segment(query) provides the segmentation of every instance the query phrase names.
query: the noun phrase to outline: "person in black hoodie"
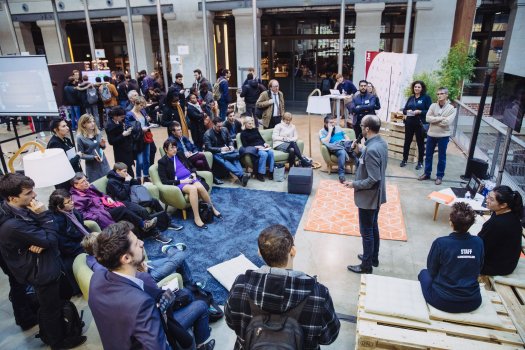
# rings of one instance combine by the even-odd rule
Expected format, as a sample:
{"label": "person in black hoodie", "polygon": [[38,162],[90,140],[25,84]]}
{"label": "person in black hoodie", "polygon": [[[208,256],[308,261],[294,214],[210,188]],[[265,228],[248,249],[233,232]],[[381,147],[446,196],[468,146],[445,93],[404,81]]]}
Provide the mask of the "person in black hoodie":
{"label": "person in black hoodie", "polygon": [[109,113],[109,118],[106,127],[106,132],[109,144],[113,146],[114,158],[115,162],[121,162],[127,165],[129,174],[134,177],[133,167],[134,163],[132,132],[132,128],[125,129],[124,118],[125,120],[126,111],[121,107],[113,107]]}
{"label": "person in black hoodie", "polygon": [[86,336],[65,337],[64,331],[65,327],[62,312],[63,300],[71,297],[67,282],[61,278],[63,269],[58,246],[57,232],[51,212],[46,209],[43,203],[36,201],[36,194],[34,190],[34,181],[28,177],[20,174],[9,173],[0,178],[0,196],[6,199],[1,205],[2,213],[0,217],[0,252],[7,266],[19,284],[31,284],[34,288],[40,305],[38,316],[41,340],[53,348],[69,349],[86,342]]}
{"label": "person in black hoodie", "polygon": [[78,210],[74,209],[74,204],[70,193],[64,189],[58,189],[53,191],[49,199],[49,208],[53,215],[54,222],[58,233],[58,243],[61,256],[64,265],[66,276],[72,288],[73,296],[81,293],[80,289],[75,279],[72,268],[75,257],[84,252],[81,242],[84,237],[90,233],[87,227],[83,223],[83,216]]}
{"label": "person in black hoodie", "polygon": [[249,73],[247,79],[247,80],[242,87],[242,91],[240,96],[243,97],[246,105],[246,116],[254,117],[257,128],[258,126],[258,120],[256,110],[256,103],[261,93],[266,90],[263,85],[259,83],[257,79],[253,79],[253,74]]}

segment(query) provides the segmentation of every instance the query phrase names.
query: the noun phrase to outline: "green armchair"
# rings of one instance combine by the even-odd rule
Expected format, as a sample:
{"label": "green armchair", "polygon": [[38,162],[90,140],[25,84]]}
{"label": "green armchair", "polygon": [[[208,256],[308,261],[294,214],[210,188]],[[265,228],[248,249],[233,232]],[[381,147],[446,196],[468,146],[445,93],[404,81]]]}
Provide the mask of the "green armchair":
{"label": "green armchair", "polygon": [[[286,164],[288,161],[288,153],[277,150],[274,149],[274,155],[275,163],[279,163]],[[273,129],[266,129],[264,130],[260,130],[260,133],[266,143],[270,145],[273,148],[273,142],[272,137]],[[249,155],[245,155],[240,158],[241,163],[244,167],[253,169],[253,165],[251,157]],[[237,147],[239,148],[243,146],[240,137],[240,132],[236,136]],[[304,142],[301,140],[297,140],[297,144],[303,154]]]}
{"label": "green armchair", "polygon": [[[338,167],[338,161],[337,156],[331,154],[326,146],[322,143],[320,143],[320,148],[322,156],[327,165],[328,174],[332,174],[331,173],[333,166]],[[355,134],[353,129],[343,128],[343,130],[350,140],[355,140]],[[351,159],[345,163],[347,166],[350,165],[352,174],[354,172],[354,168],[355,164],[353,159]]]}
{"label": "green armchair", "polygon": [[[162,184],[158,172],[158,165],[154,163],[149,169],[150,178],[153,184],[158,188],[161,201],[167,205],[182,210],[183,215],[183,219],[186,220],[187,216],[186,209],[190,207],[189,199],[188,195],[184,194],[177,186],[167,185]],[[197,171],[197,174],[203,178],[204,178],[211,190],[213,183],[213,176],[211,172],[207,171]]]}
{"label": "green armchair", "polygon": [[[84,299],[87,301],[89,297],[89,290],[90,282],[93,272],[89,267],[86,260],[88,254],[84,253],[80,253],[75,259],[73,263],[73,273],[81,291]],[[183,282],[182,277],[179,273],[174,273],[169,275],[157,283],[158,287],[161,287],[167,284],[176,277],[178,281],[179,288],[183,288]]]}

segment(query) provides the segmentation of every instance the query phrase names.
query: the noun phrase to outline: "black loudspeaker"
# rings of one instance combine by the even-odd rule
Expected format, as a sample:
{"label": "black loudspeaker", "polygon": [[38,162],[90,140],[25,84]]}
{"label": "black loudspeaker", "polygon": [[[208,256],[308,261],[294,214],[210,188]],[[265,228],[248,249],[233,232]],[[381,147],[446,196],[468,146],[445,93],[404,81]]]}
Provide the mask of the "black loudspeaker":
{"label": "black loudspeaker", "polygon": [[487,171],[488,169],[488,162],[478,158],[473,158],[468,161],[466,171],[465,177],[470,179],[471,175],[474,175],[480,179],[487,179],[488,177]]}

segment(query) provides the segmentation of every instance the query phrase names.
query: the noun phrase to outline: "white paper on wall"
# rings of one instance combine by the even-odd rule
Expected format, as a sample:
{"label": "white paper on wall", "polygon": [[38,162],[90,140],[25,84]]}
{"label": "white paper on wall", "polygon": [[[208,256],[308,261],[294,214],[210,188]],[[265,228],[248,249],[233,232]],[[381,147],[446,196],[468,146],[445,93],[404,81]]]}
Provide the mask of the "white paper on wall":
{"label": "white paper on wall", "polygon": [[404,106],[405,101],[404,92],[407,86],[411,84],[417,60],[417,54],[402,54],[398,53],[380,52],[372,61],[368,72],[367,79],[374,85],[381,104],[381,109],[375,112],[383,120],[388,120],[390,112],[401,110]]}

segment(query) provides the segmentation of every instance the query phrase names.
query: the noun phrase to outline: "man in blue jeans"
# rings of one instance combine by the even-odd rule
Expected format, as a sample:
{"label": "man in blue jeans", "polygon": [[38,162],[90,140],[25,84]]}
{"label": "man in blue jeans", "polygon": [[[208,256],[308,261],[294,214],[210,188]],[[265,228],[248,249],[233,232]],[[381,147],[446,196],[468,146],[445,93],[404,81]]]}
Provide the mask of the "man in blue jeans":
{"label": "man in blue jeans", "polygon": [[204,146],[205,150],[210,152],[213,154],[214,162],[214,167],[219,164],[235,175],[241,183],[243,187],[246,187],[250,176],[244,172],[239,160],[239,153],[233,148],[233,142],[227,129],[223,126],[223,122],[220,117],[215,117],[212,121],[213,127],[204,133]]}
{"label": "man in blue jeans", "polygon": [[340,126],[336,125],[336,121],[335,116],[329,115],[324,118],[324,128],[319,131],[319,137],[321,141],[328,149],[330,153],[336,155],[338,159],[338,174],[340,183],[345,183],[345,165],[349,157],[344,147],[341,143],[343,141],[350,141],[348,137],[345,133]]}
{"label": "man in blue jeans", "polygon": [[448,88],[440,87],[437,94],[438,101],[430,106],[426,116],[426,121],[430,124],[427,134],[425,161],[425,166],[424,173],[417,179],[421,181],[430,179],[432,168],[433,156],[436,144],[438,148],[438,161],[435,185],[441,185],[444,175],[446,164],[446,153],[447,147],[451,133],[451,126],[456,115],[456,109],[450,102],[448,98]]}
{"label": "man in blue jeans", "polygon": [[380,241],[378,226],[378,216],[381,204],[386,203],[386,183],[385,178],[388,156],[388,146],[384,139],[378,134],[381,126],[381,120],[375,115],[367,115],[361,121],[362,134],[366,141],[363,146],[360,144],[354,145],[360,154],[355,180],[352,182],[345,182],[346,187],[354,189],[354,200],[359,212],[359,219],[360,233],[362,237],[363,253],[357,256],[363,262],[358,265],[351,265],[347,266],[348,270],[357,273],[372,273],[372,266],[377,267],[379,263],[378,257]]}

